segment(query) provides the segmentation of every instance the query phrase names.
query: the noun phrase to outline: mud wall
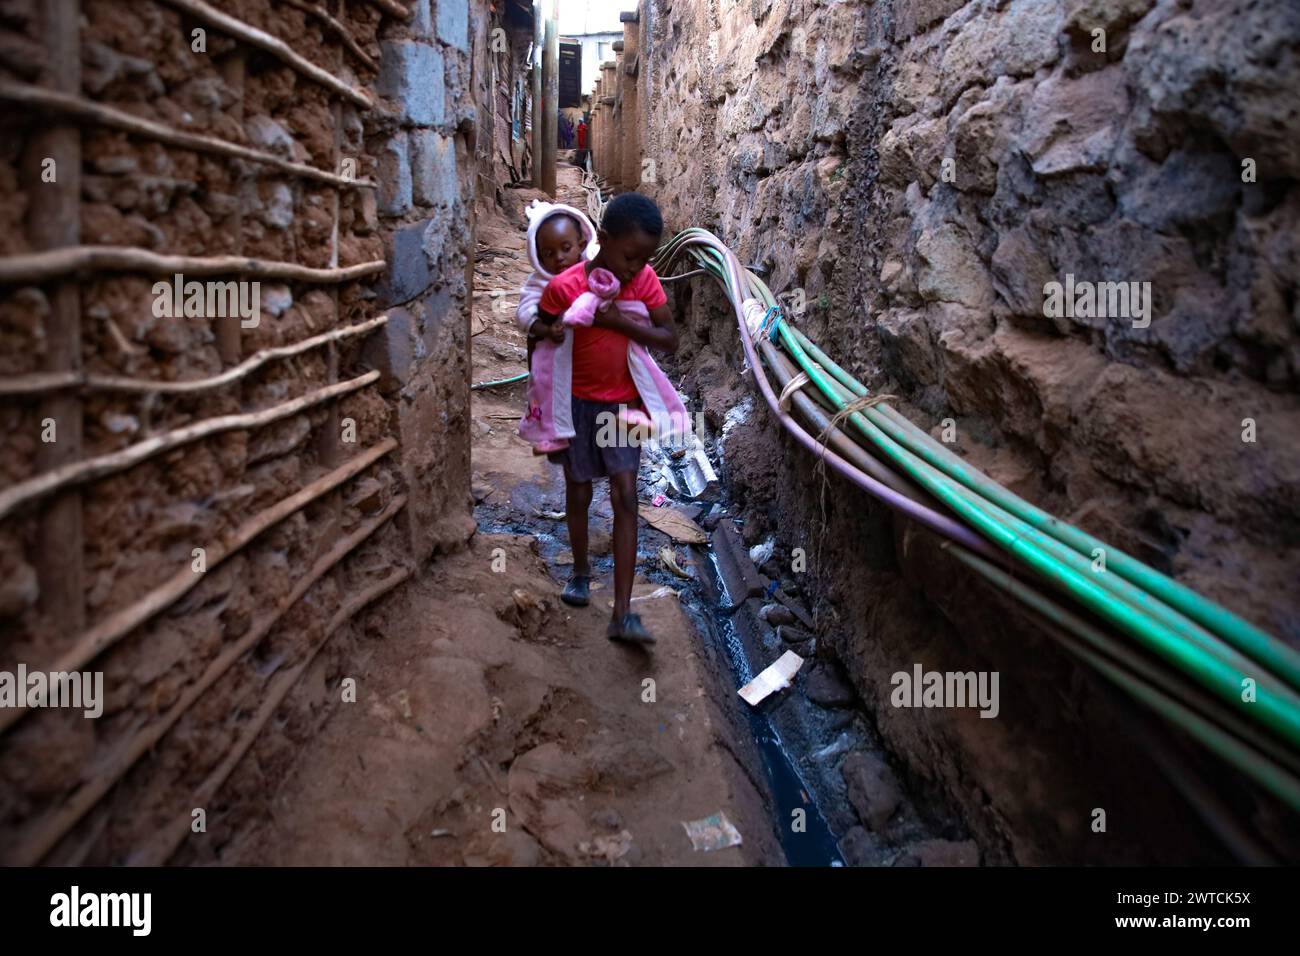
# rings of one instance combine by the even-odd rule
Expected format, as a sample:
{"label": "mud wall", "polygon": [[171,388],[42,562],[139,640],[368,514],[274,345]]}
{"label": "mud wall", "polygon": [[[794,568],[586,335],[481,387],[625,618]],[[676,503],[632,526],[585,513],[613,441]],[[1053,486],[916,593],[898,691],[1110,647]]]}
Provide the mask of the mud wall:
{"label": "mud wall", "polygon": [[[278,406],[335,384],[355,386],[267,424],[225,430],[21,503],[0,526],[0,670],[50,669],[58,662],[103,675],[102,715],[90,720],[71,708],[0,712],[0,860],[7,862],[151,862],[206,859],[282,775],[295,747],[339,704],[341,678],[352,675],[365,610],[434,553],[461,545],[473,529],[468,491],[468,212],[472,205],[472,46],[484,43],[486,11],[479,3],[304,3],[231,0],[219,9],[269,39],[252,43],[165,2],[11,0],[0,5],[0,126],[0,251],[8,268],[53,245],[109,245],[174,256],[236,256],[321,269],[375,265],[355,278],[260,279],[257,318],[159,315],[155,282],[173,280],[170,268],[87,269],[48,280],[7,279],[0,287],[0,494],[56,466],[126,451],[183,427]],[[181,146],[57,109],[14,102],[14,83],[43,89],[350,179],[329,183],[270,163]],[[158,392],[147,383],[193,382],[236,370],[263,349],[291,346],[386,315],[386,325],[270,360],[224,383],[195,392]],[[274,52],[277,42],[360,95],[343,95]],[[195,807],[206,810],[206,831],[190,826]],[[46,373],[73,379],[53,389],[39,379]],[[43,177],[50,156],[58,158],[56,176]]]}
{"label": "mud wall", "polygon": [[[758,268],[811,335],[875,390],[899,395],[900,410],[941,437],[950,418],[959,452],[1024,497],[1149,562],[1287,640],[1300,642],[1300,594],[1294,583],[1300,510],[1300,257],[1300,120],[1292,91],[1300,84],[1300,14],[1293,5],[1216,0],[880,0],[873,2],[647,0],[641,7],[642,149],[658,176],[635,184],[660,202],[670,229],[703,224]],[[914,785],[960,810],[990,863],[1216,860],[1222,852],[1144,755],[1151,742],[1123,701],[951,564],[927,535],[906,531],[865,497],[832,479],[823,505],[811,466],[772,431],[760,409],[723,443],[730,481],[746,507],[751,542],[774,530],[784,548],[804,546],[815,558],[803,583],[865,703]],[[717,294],[700,279],[678,297],[687,387],[715,422],[747,396],[733,321]],[[932,670],[1000,670],[1002,716],[891,708],[889,676],[918,662]],[[1047,314],[1045,284],[1074,281],[1150,283],[1150,316],[1069,317]],[[1224,768],[1203,769],[1249,808],[1255,798]],[[1109,809],[1108,835],[1089,829],[1095,807]]]}

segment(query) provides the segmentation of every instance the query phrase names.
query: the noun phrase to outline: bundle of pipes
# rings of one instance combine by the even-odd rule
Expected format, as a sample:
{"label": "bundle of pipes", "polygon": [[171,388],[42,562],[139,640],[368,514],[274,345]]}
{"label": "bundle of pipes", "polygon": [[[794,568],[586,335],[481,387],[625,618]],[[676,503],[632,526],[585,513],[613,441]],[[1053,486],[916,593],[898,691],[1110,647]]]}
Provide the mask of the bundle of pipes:
{"label": "bundle of pipes", "polygon": [[1025,605],[1066,648],[1290,806],[1300,812],[1300,653],[1237,616],[1123,552],[1033,506],[954,455],[834,362],[785,317],[765,283],[741,264],[723,242],[704,229],[683,230],[659,250],[653,263],[662,276],[680,264],[701,267],[721,282],[733,307],[748,365],[771,412],[790,435],[849,481],[946,539],[943,547],[983,578]]}
{"label": "bundle of pipes", "polygon": [[604,208],[608,203],[602,196],[601,182],[593,171],[590,155],[588,155],[582,177],[581,188],[585,191],[588,217],[598,228],[603,216]]}

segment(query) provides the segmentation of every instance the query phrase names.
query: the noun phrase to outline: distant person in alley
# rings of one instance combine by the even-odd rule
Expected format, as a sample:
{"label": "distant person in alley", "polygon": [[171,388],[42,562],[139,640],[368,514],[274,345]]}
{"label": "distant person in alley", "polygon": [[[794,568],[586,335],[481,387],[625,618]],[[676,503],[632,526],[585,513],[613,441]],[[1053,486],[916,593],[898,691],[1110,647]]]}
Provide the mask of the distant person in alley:
{"label": "distant person in alley", "polygon": [[661,239],[664,221],[655,203],[641,194],[629,193],[616,197],[606,208],[598,234],[599,249],[593,259],[575,264],[557,275],[547,286],[538,306],[538,328],[566,327],[565,346],[560,351],[552,384],[556,432],[569,440],[565,449],[548,454],[551,461],[563,465],[566,483],[566,519],[574,561],[573,573],[560,598],[574,607],[589,604],[588,514],[595,478],[608,478],[613,509],[614,605],[606,635],[611,639],[650,643],[655,639],[629,607],[636,562],[638,523],[637,482],[641,451],[636,429],[609,428],[610,422],[653,422],[659,437],[688,428],[684,404],[647,350],[673,353],[679,341],[663,287],[649,262]]}

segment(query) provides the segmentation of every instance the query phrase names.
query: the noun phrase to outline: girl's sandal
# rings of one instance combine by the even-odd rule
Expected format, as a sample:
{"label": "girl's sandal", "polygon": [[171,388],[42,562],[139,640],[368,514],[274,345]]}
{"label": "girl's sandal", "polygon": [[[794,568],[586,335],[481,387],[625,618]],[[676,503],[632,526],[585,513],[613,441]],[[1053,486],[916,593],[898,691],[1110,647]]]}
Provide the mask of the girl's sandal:
{"label": "girl's sandal", "polygon": [[561,599],[564,603],[577,607],[586,607],[589,603],[590,575],[573,575],[566,585],[561,595]]}

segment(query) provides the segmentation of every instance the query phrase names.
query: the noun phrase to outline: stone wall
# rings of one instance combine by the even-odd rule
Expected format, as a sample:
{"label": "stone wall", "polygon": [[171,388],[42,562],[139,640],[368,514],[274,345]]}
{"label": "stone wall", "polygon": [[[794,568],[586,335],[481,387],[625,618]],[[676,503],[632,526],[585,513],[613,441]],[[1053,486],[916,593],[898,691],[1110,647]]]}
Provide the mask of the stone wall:
{"label": "stone wall", "polygon": [[394,22],[381,36],[381,65],[376,87],[389,106],[367,137],[367,147],[377,158],[378,214],[385,227],[389,272],[374,303],[390,315],[382,343],[372,341],[376,363],[385,373],[385,389],[402,410],[400,423],[406,481],[421,493],[413,502],[410,527],[413,552],[421,557],[461,545],[473,531],[469,494],[469,288],[472,275],[470,220],[477,160],[475,150],[476,97],[471,81],[471,19],[477,47],[486,46],[487,16],[478,4],[419,0],[409,24]]}
{"label": "stone wall", "polygon": [[[68,831],[43,857],[46,861],[112,863],[149,858],[157,834],[189,811],[285,677],[311,659],[298,685],[217,792],[206,797],[207,832],[188,836],[176,859],[206,859],[273,788],[295,749],[336,707],[365,622],[349,608],[472,534],[467,432],[469,213],[473,200],[471,53],[485,43],[485,5],[412,0],[410,20],[396,20],[371,3],[325,3],[363,52],[349,51],[326,25],[291,3],[233,0],[219,6],[372,98],[370,109],[341,98],[273,56],[207,26],[202,50],[195,47],[196,22],[162,2],[11,0],[0,5],[0,77],[48,88],[81,59],[69,92],[165,125],[265,151],[318,169],[378,180],[379,189],[336,187],[258,163],[168,145],[92,122],[67,128],[82,158],[62,167],[54,184],[40,179],[43,135],[59,116],[0,103],[0,254],[37,252],[44,190],[65,190],[74,241],[193,256],[240,255],[322,268],[387,259],[386,271],[344,284],[262,281],[256,329],[219,319],[156,317],[152,274],[94,273],[68,281],[0,286],[0,372],[8,384],[53,369],[60,296],[77,295],[78,371],[166,382],[212,377],[263,350],[389,314],[382,330],[268,362],[241,380],[200,393],[151,395],[75,388],[65,392],[75,412],[58,422],[60,441],[79,437],[79,459],[125,450],[152,436],[219,416],[262,409],[378,368],[380,381],[261,428],[222,432],[82,486],[69,500],[36,500],[0,522],[0,670],[43,669],[191,569],[200,582],[92,657],[85,668],[104,673],[103,714],[94,720],[68,710],[34,710],[0,734],[0,861],[33,860],[35,834]],[[9,488],[44,470],[42,424],[50,399],[37,392],[0,398],[0,484]],[[238,528],[350,459],[392,438],[398,448],[214,564]],[[49,513],[70,503],[82,530],[61,540],[67,567],[44,570]],[[295,587],[350,537],[376,524],[374,532],[288,604]],[[54,27],[72,47],[69,57],[47,54],[52,11],[72,8],[71,29]],[[259,638],[188,703],[203,677],[258,632]],[[125,764],[122,756],[164,724],[167,730]],[[60,602],[53,593],[80,575],[85,583]],[[215,557],[213,568],[194,568],[195,547]],[[401,495],[407,506],[383,524]]]}
{"label": "stone wall", "polygon": [[[1147,561],[1286,640],[1300,643],[1300,595],[1293,582],[1300,541],[1300,151],[1300,11],[1294,5],[1233,0],[721,0],[650,0],[642,5],[643,149],[659,175],[639,185],[662,205],[670,230],[698,224],[714,230],[789,303],[807,302],[800,322],[811,337],[938,438],[951,418],[958,452],[1024,497]],[[1124,701],[936,551],[929,536],[908,533],[870,500],[832,479],[823,509],[812,467],[774,434],[761,410],[728,434],[727,472],[755,541],[771,528],[786,548],[802,545],[820,556],[805,583],[869,709],[915,785],[960,810],[989,860],[1031,863],[1214,859],[1220,851],[1210,836],[1190,850],[1188,832],[1206,833],[1150,763]],[[704,279],[678,295],[687,386],[715,422],[746,396],[734,323]],[[890,708],[888,676],[919,661],[932,670],[1000,669],[1004,717],[992,721]],[[1077,281],[1150,283],[1150,316],[1047,315],[1045,285]],[[1211,764],[1204,769],[1239,801],[1240,779]],[[1090,832],[1091,810],[1110,807],[1110,836]]]}

